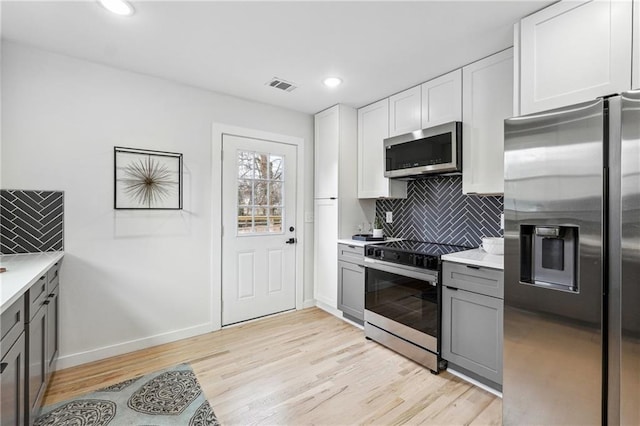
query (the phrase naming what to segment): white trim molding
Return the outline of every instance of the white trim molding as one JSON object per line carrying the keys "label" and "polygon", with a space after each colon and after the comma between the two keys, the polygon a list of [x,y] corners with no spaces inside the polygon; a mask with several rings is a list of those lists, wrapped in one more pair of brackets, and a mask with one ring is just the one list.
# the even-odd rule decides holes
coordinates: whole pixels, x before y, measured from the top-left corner
{"label": "white trim molding", "polygon": [[208,333],[211,326],[208,322],[196,326],[129,341],[94,349],[88,351],[75,353],[59,357],[55,366],[56,370],[64,369],[115,356],[120,355],[155,346],[173,342],[203,334]]}

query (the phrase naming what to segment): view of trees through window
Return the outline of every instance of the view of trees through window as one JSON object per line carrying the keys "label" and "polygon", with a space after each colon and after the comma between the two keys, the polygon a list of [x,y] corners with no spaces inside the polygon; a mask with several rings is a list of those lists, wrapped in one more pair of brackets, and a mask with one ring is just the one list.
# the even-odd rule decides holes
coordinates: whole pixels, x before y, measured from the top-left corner
{"label": "view of trees through window", "polygon": [[284,162],[284,158],[280,155],[243,151],[238,151],[238,215],[237,219],[238,227],[238,234],[273,233],[282,233],[282,225]]}

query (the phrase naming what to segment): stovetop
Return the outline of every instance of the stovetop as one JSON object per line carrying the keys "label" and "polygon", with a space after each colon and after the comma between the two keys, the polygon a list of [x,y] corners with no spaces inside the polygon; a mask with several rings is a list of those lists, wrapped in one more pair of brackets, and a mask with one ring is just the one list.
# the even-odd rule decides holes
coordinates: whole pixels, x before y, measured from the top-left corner
{"label": "stovetop", "polygon": [[410,253],[434,256],[441,256],[447,254],[468,250],[473,248],[473,247],[427,242],[408,240],[403,240],[399,241],[395,241],[381,244],[376,244],[376,247],[381,248],[385,248]]}

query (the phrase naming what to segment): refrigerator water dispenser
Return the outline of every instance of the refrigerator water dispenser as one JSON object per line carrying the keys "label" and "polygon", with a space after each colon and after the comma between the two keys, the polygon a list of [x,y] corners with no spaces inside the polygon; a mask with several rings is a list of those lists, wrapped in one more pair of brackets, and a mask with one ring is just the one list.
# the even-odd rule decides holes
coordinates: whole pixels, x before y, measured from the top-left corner
{"label": "refrigerator water dispenser", "polygon": [[578,274],[578,248],[579,228],[575,226],[552,226],[520,225],[520,232],[521,255],[520,264],[520,279],[521,283],[577,293],[579,292]]}

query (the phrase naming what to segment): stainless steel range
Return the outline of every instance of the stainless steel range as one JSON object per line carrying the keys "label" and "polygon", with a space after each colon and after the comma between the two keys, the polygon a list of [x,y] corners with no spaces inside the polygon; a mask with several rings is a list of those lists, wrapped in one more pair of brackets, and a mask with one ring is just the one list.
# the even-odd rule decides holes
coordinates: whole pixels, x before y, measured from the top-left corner
{"label": "stainless steel range", "polygon": [[404,240],[375,245],[366,245],[365,253],[365,335],[399,353],[425,366],[435,373],[446,367],[446,362],[440,358],[441,285],[441,255],[467,250],[469,247]]}

